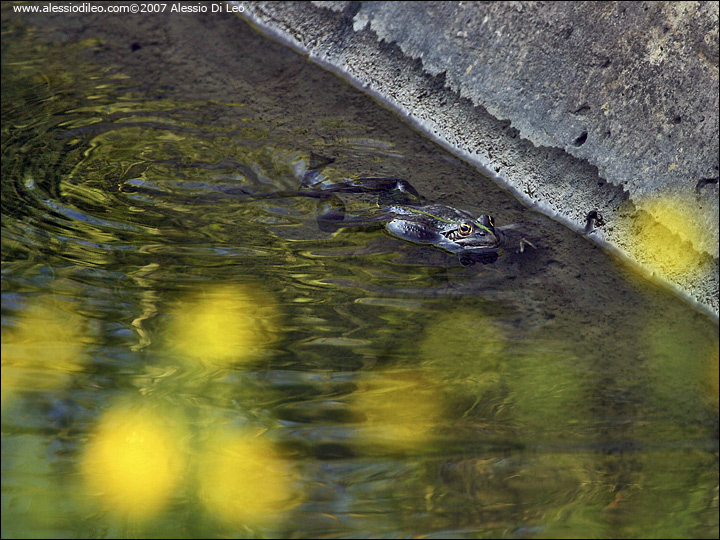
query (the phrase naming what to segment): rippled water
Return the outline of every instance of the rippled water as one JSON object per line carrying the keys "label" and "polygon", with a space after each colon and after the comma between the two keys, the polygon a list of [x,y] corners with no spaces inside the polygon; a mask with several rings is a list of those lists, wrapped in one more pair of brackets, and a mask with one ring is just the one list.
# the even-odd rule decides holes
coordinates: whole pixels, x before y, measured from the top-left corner
{"label": "rippled water", "polygon": [[[509,537],[718,537],[718,466],[717,454],[718,358],[717,325],[667,293],[639,280],[588,242],[523,207],[478,172],[428,142],[369,99],[229,17],[105,19],[92,17],[20,18],[4,6],[2,68],[2,504],[4,537],[150,536]],[[326,174],[342,177],[391,175],[407,178],[429,199],[493,215],[500,224],[519,223],[538,249],[505,254],[494,264],[462,267],[452,255],[392,238],[378,228],[324,232],[317,227],[315,201],[305,198],[248,200],[239,189],[261,192],[294,189],[314,153],[336,158]]]}

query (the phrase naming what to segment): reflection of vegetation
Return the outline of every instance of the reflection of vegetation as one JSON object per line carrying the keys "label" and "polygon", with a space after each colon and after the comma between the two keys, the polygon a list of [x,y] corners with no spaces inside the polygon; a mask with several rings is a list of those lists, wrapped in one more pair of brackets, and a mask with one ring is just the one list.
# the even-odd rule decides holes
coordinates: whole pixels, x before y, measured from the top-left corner
{"label": "reflection of vegetation", "polygon": [[74,312],[74,303],[54,297],[42,297],[30,300],[21,313],[15,326],[3,332],[2,339],[2,401],[4,405],[7,398],[18,391],[29,390],[45,390],[66,386],[71,380],[71,375],[84,367],[86,360],[85,348],[88,344],[88,338],[86,334],[86,320]]}
{"label": "reflection of vegetation", "polygon": [[702,378],[704,382],[704,390],[708,400],[714,407],[717,410],[719,406],[719,391],[720,379],[719,360],[720,352],[718,344],[716,342],[715,351],[710,353],[709,354],[705,362],[705,367],[704,374]]}
{"label": "reflection of vegetation", "polygon": [[550,440],[557,441],[571,439],[584,440],[593,421],[589,405],[590,396],[586,392],[587,388],[582,384],[581,371],[583,364],[578,358],[564,350],[563,344],[554,344],[537,340],[531,349],[537,348],[536,352],[530,351],[525,355],[519,355],[510,362],[512,417],[518,431],[528,443],[533,444]]}
{"label": "reflection of vegetation", "polygon": [[[612,499],[611,488],[601,484],[602,478],[597,469],[597,455],[585,452],[545,453],[516,451],[494,452],[470,453],[462,459],[442,464],[438,473],[444,481],[443,485],[436,487],[430,502],[436,509],[436,514],[444,516],[449,522],[447,526],[463,526],[471,529],[479,523],[511,524],[518,537],[533,534],[551,538],[576,537],[579,531],[585,531],[584,536],[595,536],[587,531],[602,531],[594,514]],[[503,537],[502,531],[496,531],[493,537]]]}
{"label": "reflection of vegetation", "polygon": [[419,351],[422,365],[433,371],[435,380],[452,381],[453,385],[475,395],[478,402],[483,401],[486,407],[490,406],[494,408],[498,405],[502,391],[502,375],[506,361],[505,350],[505,337],[492,318],[477,310],[465,309],[458,309],[439,316],[430,322],[424,331]]}
{"label": "reflection of vegetation", "polygon": [[421,354],[423,361],[440,369],[455,369],[458,365],[468,370],[472,364],[472,371],[495,371],[502,362],[502,354],[505,347],[505,336],[491,318],[476,310],[461,309],[451,311],[433,320],[427,327],[423,336],[421,347]]}
{"label": "reflection of vegetation", "polygon": [[528,530],[534,529],[546,538],[574,538],[578,536],[578,531],[585,531],[581,536],[600,537],[607,537],[608,533],[599,512],[613,499],[612,486],[605,483],[599,467],[602,460],[597,454],[580,451],[546,453],[537,455],[525,455],[514,463],[504,483],[504,487],[512,492],[521,494],[522,503],[520,509],[525,510],[520,517]]}
{"label": "reflection of vegetation", "polygon": [[[651,427],[654,432],[660,431],[666,435],[674,431],[674,437],[704,436],[703,424],[710,425],[716,422],[718,401],[718,339],[714,329],[699,330],[692,319],[678,320],[670,320],[658,314],[655,319],[650,321],[647,328],[647,338],[650,345],[647,363],[647,369],[652,387],[651,402],[654,409],[662,414]],[[687,418],[694,418],[703,420],[687,423]]]}
{"label": "reflection of vegetation", "polygon": [[639,538],[690,538],[718,536],[718,461],[716,452],[705,452],[687,449],[669,450],[648,450],[636,456],[636,469],[630,476],[630,488],[617,501],[613,509],[617,522],[618,537]]}
{"label": "reflection of vegetation", "polygon": [[459,309],[440,316],[428,325],[420,346],[422,364],[433,370],[436,378],[451,381],[454,387],[475,396],[474,416],[484,415],[486,421],[498,422],[502,412],[502,424],[515,426],[515,435],[522,443],[533,444],[548,437],[565,437],[580,429],[574,436],[582,435],[591,420],[577,369],[582,365],[577,358],[564,351],[564,344],[539,340],[515,343],[508,341],[499,325],[481,312],[468,309]]}
{"label": "reflection of vegetation", "polygon": [[363,373],[358,382],[358,387],[350,399],[351,410],[362,419],[356,426],[358,446],[371,450],[410,451],[419,449],[431,442],[432,431],[441,424],[444,408],[444,403],[442,389],[419,370],[397,369],[387,369],[379,371]]}
{"label": "reflection of vegetation", "polygon": [[[60,536],[72,536],[69,532],[77,509],[76,500],[69,496],[66,485],[58,481],[57,467],[49,457],[47,433],[23,433],[22,436],[14,437],[4,431],[2,441],[3,486],[2,503],[2,538],[56,538]],[[6,417],[2,424],[6,426]],[[3,414],[7,413],[4,407]]]}

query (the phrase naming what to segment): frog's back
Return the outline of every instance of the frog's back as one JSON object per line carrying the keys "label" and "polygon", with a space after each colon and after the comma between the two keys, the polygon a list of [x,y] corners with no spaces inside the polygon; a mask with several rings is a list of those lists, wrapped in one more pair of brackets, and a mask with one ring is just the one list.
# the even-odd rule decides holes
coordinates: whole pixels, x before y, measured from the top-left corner
{"label": "frog's back", "polygon": [[402,216],[407,216],[407,219],[413,219],[413,215],[418,220],[456,223],[455,222],[475,219],[470,213],[440,204],[433,204],[424,206],[402,205],[395,205],[388,208],[390,213]]}

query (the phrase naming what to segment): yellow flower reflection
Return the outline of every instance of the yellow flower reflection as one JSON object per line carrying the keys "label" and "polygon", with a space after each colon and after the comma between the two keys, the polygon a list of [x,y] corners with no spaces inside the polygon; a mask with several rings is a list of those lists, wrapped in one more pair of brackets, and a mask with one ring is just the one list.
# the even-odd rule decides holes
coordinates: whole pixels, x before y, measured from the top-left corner
{"label": "yellow flower reflection", "polygon": [[289,461],[282,457],[271,442],[242,432],[218,432],[208,438],[204,452],[200,454],[198,468],[201,500],[209,511],[229,525],[257,526],[272,520],[299,503],[300,497],[295,488],[296,475]]}
{"label": "yellow flower reflection", "polygon": [[85,318],[75,313],[71,302],[54,297],[43,297],[30,300],[19,317],[17,326],[3,332],[2,339],[2,404],[17,390],[45,390],[65,385],[69,382],[71,374],[81,369],[85,362],[85,347],[88,341]]}
{"label": "yellow flower reflection", "polygon": [[234,285],[213,287],[192,295],[181,302],[173,312],[173,322],[170,329],[169,338],[173,348],[185,357],[206,364],[224,367],[236,363],[248,362],[257,359],[268,346],[275,340],[277,331],[277,312],[273,303],[263,294],[249,285]]}
{"label": "yellow flower reflection", "polygon": [[634,239],[634,243],[628,247],[632,254],[652,271],[663,277],[686,274],[698,268],[702,262],[700,250],[707,243],[706,232],[692,219],[696,212],[694,205],[678,198],[668,197],[644,202],[641,206],[642,210],[634,221],[625,224]]}
{"label": "yellow flower reflection", "polygon": [[105,413],[88,441],[80,466],[87,493],[114,517],[139,521],[153,517],[166,507],[177,490],[186,466],[185,453],[182,449],[183,432],[179,420],[170,413],[155,406],[131,405],[119,405]]}
{"label": "yellow flower reflection", "polygon": [[441,423],[444,406],[442,391],[437,385],[414,369],[395,369],[368,373],[359,381],[357,391],[351,396],[350,403],[351,409],[361,419],[357,426],[358,430],[359,444],[374,449],[398,451],[408,451],[417,450],[429,442],[433,429]]}

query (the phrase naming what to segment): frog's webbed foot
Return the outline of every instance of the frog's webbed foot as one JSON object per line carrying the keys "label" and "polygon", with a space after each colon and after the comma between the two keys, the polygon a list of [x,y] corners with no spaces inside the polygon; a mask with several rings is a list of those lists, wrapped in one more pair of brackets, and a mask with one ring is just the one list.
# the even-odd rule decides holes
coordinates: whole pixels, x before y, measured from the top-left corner
{"label": "frog's webbed foot", "polygon": [[335,162],[335,158],[330,158],[310,151],[310,154],[307,169],[310,170],[318,170],[323,168],[326,166]]}
{"label": "frog's webbed foot", "polygon": [[357,186],[360,190],[368,192],[379,192],[378,200],[378,204],[382,206],[389,204],[420,204],[425,200],[412,185],[407,181],[403,179],[394,177],[362,177],[352,181],[353,185]]}

